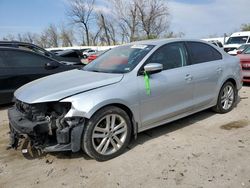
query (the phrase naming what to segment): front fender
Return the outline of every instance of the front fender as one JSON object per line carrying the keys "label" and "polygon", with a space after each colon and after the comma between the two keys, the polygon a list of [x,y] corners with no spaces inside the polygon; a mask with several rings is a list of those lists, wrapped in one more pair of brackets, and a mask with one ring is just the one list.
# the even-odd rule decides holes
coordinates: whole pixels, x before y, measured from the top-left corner
{"label": "front fender", "polygon": [[[94,90],[83,93],[63,99],[61,102],[69,102],[72,104],[71,108],[65,117],[69,117],[78,116],[83,117],[89,119],[91,118],[93,114],[103,107],[109,105],[120,104],[126,106],[132,113],[134,119],[139,125],[140,123],[139,106],[139,102],[137,94],[137,91],[135,91],[134,87],[130,87],[126,92],[118,85],[113,85],[111,86],[107,86],[103,88],[99,88]],[[115,97],[119,95],[119,98]],[[111,88],[107,87],[112,87],[112,90]]]}

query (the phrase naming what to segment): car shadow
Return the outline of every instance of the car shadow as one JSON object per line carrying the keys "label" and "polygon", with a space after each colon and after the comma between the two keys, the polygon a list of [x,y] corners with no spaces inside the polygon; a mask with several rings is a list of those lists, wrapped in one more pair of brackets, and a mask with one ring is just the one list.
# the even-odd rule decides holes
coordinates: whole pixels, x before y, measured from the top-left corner
{"label": "car shadow", "polygon": [[[128,151],[133,149],[138,146],[143,144],[151,140],[159,137],[163,135],[166,135],[170,133],[196,123],[197,122],[212,116],[216,114],[217,113],[215,113],[209,109],[204,111],[195,114],[170,123],[165,124],[161,126],[156,127],[138,134],[136,139],[132,139],[129,145],[125,151],[124,153],[128,152]],[[59,159],[67,159],[82,158],[82,157],[86,160],[94,160],[91,158],[86,154],[82,151],[80,152],[74,153],[70,152],[50,153],[50,155],[52,155]]]}
{"label": "car shadow", "polygon": [[137,139],[133,139],[128,147],[128,149],[126,152],[153,139],[160,137],[164,135],[168,135],[170,133],[186,127],[196,123],[200,121],[210,117],[216,114],[215,112],[214,112],[210,109],[203,111],[178,120],[174,121],[170,123],[164,124],[155,128],[147,130],[143,132],[139,133]]}
{"label": "car shadow", "polygon": [[[70,151],[64,151],[60,152],[48,153],[43,152],[40,150],[33,148],[30,147],[30,142],[28,139],[24,139],[22,143],[20,144],[21,148],[21,150],[23,157],[24,157],[28,160],[41,159],[45,158],[50,155],[55,157],[59,159],[69,159],[82,158],[82,156],[85,160],[89,160],[92,159],[87,154],[82,151],[81,151],[74,153]],[[46,160],[46,164],[47,163],[51,164],[52,162],[53,161]],[[23,150],[27,150],[24,153],[22,152]]]}
{"label": "car shadow", "polygon": [[14,103],[7,103],[9,104],[4,104],[0,105],[0,110],[6,110],[11,107],[12,107]]}
{"label": "car shadow", "polygon": [[247,82],[243,83],[243,86],[248,87],[250,87],[250,83],[245,83]]}

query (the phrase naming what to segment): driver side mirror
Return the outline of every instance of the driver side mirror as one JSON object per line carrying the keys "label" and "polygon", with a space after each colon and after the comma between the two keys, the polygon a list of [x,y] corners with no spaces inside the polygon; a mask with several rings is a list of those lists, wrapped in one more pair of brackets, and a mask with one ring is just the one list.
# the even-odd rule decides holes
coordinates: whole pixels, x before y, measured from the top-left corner
{"label": "driver side mirror", "polygon": [[54,61],[50,61],[52,62],[48,62],[45,64],[45,68],[48,69],[53,69],[58,67],[59,65],[60,64]]}
{"label": "driver side mirror", "polygon": [[242,50],[237,50],[237,54],[242,54]]}
{"label": "driver side mirror", "polygon": [[149,74],[153,74],[161,72],[163,69],[163,65],[158,63],[150,63],[144,66],[144,71],[148,72],[146,73]]}

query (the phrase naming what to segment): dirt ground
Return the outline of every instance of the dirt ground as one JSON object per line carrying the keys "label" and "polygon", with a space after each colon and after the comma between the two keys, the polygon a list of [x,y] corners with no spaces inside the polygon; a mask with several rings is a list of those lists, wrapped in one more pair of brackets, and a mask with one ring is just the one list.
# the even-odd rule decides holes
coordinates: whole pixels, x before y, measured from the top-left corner
{"label": "dirt ground", "polygon": [[20,148],[16,151],[12,149],[8,150],[8,123],[6,107],[2,107],[0,111],[0,187],[26,187],[95,187],[146,187],[150,188],[155,187],[181,187],[185,188],[192,187],[200,188],[205,187],[228,187],[233,188],[246,187],[250,188],[250,96],[250,86],[244,86],[240,93],[240,101],[238,105],[234,110],[227,114],[222,115],[216,114],[208,110],[145,132],[138,135],[138,139],[132,142],[126,152],[120,156],[107,162],[98,162],[89,158],[81,152],[76,154],[70,153],[65,153],[49,154],[38,157],[24,156],[21,152]]}

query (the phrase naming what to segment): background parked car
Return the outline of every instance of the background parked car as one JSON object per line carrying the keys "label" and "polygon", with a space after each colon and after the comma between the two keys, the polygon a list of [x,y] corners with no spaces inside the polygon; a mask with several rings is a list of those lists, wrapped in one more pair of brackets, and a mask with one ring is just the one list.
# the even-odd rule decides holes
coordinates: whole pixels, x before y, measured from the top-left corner
{"label": "background parked car", "polygon": [[62,49],[59,49],[55,50],[51,50],[49,51],[56,54],[57,52],[64,51]]}
{"label": "background parked car", "polygon": [[83,60],[84,58],[82,54],[82,51],[81,50],[73,49],[68,49],[70,50],[65,50],[57,52],[56,54],[61,57],[67,58],[67,60],[71,62],[75,62],[77,64],[83,64],[84,62]]}
{"label": "background parked car", "polygon": [[107,51],[107,50],[103,51],[99,51],[89,56],[88,55],[87,62],[88,63],[89,63],[94,60],[101,55]]}
{"label": "background parked car", "polygon": [[229,51],[228,54],[233,55],[241,54],[246,48],[250,47],[250,44],[244,44],[242,45],[238,48],[232,51]]}
{"label": "background parked car", "polygon": [[240,62],[242,67],[243,78],[243,82],[248,82],[249,84],[250,80],[250,47],[246,48],[241,54],[236,55],[240,58]]}
{"label": "background parked car", "polygon": [[211,43],[216,46],[220,48],[223,48],[223,45],[220,41],[216,40],[212,40],[214,41],[209,41],[207,42]]}
{"label": "background parked car", "polygon": [[52,74],[68,70],[77,68],[82,66],[67,63],[63,64],[55,60],[40,54],[29,51],[16,48],[0,47],[0,104],[6,104],[11,102],[13,97],[13,93],[16,89],[25,84],[33,80]]}
{"label": "background parked car", "polygon": [[28,50],[38,53],[42,55],[56,59],[55,54],[44,49],[38,46],[31,43],[15,41],[0,41],[0,46],[5,47],[22,48],[20,49]]}
{"label": "background parked car", "polygon": [[250,43],[250,33],[249,31],[245,31],[243,32],[237,32],[232,34],[228,39],[226,43],[225,45],[224,43],[224,50],[225,52],[229,52],[234,50],[238,48],[242,45],[245,44]]}
{"label": "background parked car", "polygon": [[89,56],[97,52],[97,50],[89,49],[85,50],[82,54],[83,54],[83,58],[85,58],[85,59]]}
{"label": "background parked car", "polygon": [[73,59],[69,57],[65,57],[55,54],[57,53],[50,52],[36,45],[30,43],[15,41],[0,41],[0,46],[5,47],[19,48],[25,50],[32,51],[39,54],[52,58],[58,61],[74,62],[74,64],[82,64],[80,60],[78,59]]}

